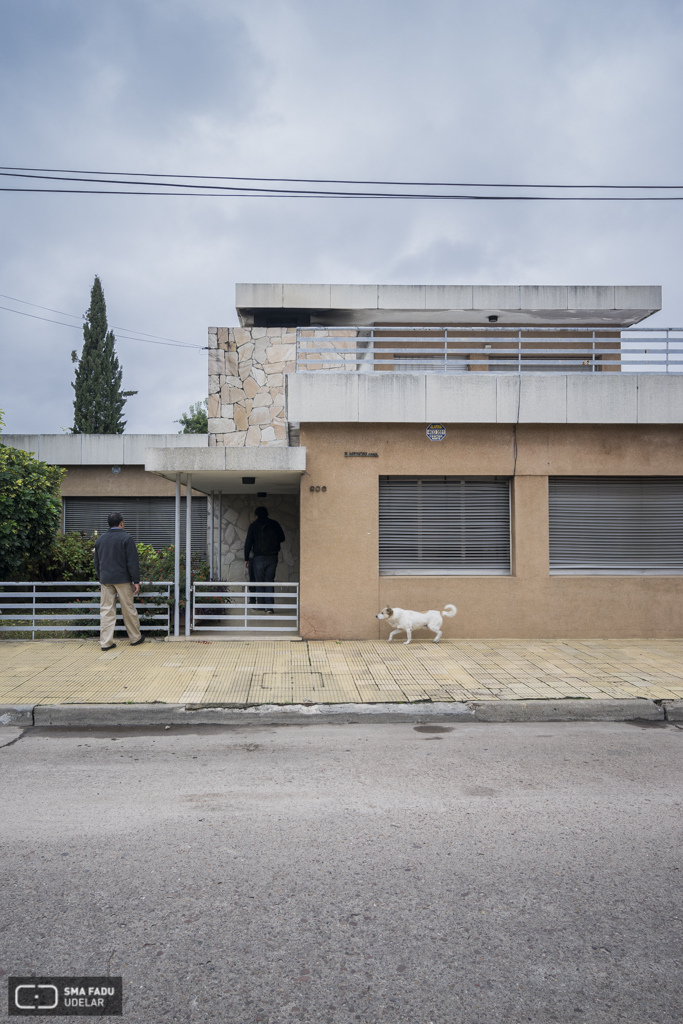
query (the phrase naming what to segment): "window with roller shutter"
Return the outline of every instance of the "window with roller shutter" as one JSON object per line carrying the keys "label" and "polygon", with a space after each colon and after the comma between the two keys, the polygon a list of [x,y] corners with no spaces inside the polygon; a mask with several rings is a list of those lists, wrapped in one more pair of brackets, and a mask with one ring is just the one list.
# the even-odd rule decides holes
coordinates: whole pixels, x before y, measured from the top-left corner
{"label": "window with roller shutter", "polygon": [[[158,549],[174,544],[175,516],[175,497],[136,497],[108,498],[64,497],[64,532],[84,532],[89,536],[96,531],[102,533],[108,529],[107,517],[112,512],[120,512],[124,518],[126,532],[130,533],[136,543],[147,543]],[[192,550],[205,555],[207,548],[207,498],[192,497]],[[186,501],[184,496],[181,500],[181,545],[184,549],[186,521]]]}
{"label": "window with roller shutter", "polygon": [[683,477],[551,477],[549,483],[550,574],[602,575],[683,575]]}
{"label": "window with roller shutter", "polygon": [[510,573],[510,487],[508,478],[383,476],[379,481],[379,570],[381,575],[505,575]]}

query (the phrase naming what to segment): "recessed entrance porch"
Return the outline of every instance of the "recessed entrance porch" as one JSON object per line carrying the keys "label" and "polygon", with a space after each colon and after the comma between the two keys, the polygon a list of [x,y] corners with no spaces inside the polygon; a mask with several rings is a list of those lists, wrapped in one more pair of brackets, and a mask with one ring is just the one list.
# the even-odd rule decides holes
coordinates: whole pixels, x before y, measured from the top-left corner
{"label": "recessed entrance porch", "polygon": [[[300,478],[305,471],[306,453],[304,448],[245,448],[235,449],[217,447],[186,452],[178,459],[169,449],[147,449],[145,466],[148,471],[175,481],[176,493],[174,594],[174,637],[180,637],[181,575],[181,548],[185,551],[185,562],[191,561],[192,500],[187,503],[185,539],[181,537],[180,518],[182,492],[201,491],[208,498],[207,539],[209,580],[192,580],[192,573],[186,574],[184,592],[185,615],[184,634],[188,638],[193,632],[223,639],[239,638],[247,633],[269,637],[296,633],[298,628],[299,550],[299,500]],[[272,583],[259,582],[250,577],[244,558],[244,546],[247,532],[257,506],[267,506],[269,517],[280,522],[285,535],[280,551],[275,579]]]}

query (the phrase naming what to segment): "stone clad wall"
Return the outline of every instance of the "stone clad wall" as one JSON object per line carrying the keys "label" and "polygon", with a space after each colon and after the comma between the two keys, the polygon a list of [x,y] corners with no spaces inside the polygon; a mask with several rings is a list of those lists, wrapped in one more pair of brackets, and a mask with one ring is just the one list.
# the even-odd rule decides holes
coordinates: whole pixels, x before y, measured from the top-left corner
{"label": "stone clad wall", "polygon": [[[281,548],[275,580],[285,582],[296,582],[299,578],[299,495],[268,495],[267,499],[260,499],[252,494],[223,496],[221,515],[221,579],[225,581],[248,581],[248,576],[244,562],[244,547],[247,531],[253,517],[255,507],[265,504],[271,518],[279,522],[285,534],[285,540]],[[218,537],[215,541],[215,557],[218,558]]]}
{"label": "stone clad wall", "polygon": [[285,415],[285,373],[294,372],[296,353],[296,328],[218,328],[212,327],[209,331],[209,371],[208,406],[210,446],[288,446],[288,436]]}

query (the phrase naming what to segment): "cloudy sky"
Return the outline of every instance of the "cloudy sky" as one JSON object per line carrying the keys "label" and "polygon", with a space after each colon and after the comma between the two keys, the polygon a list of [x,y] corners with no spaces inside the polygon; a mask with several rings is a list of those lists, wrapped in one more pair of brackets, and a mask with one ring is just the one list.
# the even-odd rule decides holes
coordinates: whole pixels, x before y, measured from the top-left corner
{"label": "cloudy sky", "polygon": [[[4,166],[160,173],[481,182],[676,184],[683,176],[683,5],[677,0],[369,0],[142,0],[28,0],[0,7],[0,132]],[[102,278],[111,324],[202,346],[208,325],[233,326],[235,281],[302,281],[306,282],[663,284],[664,310],[652,324],[683,326],[681,263],[683,203],[477,203],[419,200],[411,201],[41,195],[0,192],[0,294],[76,315],[85,311],[94,274]],[[80,331],[0,310],[0,400],[8,432],[57,432],[73,423],[70,351],[81,344]],[[128,431],[167,432],[189,404],[206,395],[206,352],[118,340],[126,388],[140,391],[127,405]],[[49,318],[55,314],[0,297],[0,304]]]}

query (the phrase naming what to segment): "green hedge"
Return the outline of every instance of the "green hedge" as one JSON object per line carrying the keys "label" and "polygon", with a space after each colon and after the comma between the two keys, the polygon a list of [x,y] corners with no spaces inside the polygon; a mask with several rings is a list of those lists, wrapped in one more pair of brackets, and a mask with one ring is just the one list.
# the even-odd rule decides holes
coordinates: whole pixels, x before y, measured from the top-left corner
{"label": "green hedge", "polygon": [[[97,581],[94,569],[93,553],[98,534],[86,537],[78,532],[55,537],[51,550],[40,559],[28,563],[26,581],[33,582],[48,582],[67,581],[82,582]],[[157,550],[151,545],[140,543],[137,547],[140,560],[141,580],[149,582],[162,581],[172,581],[174,577],[174,545]],[[192,581],[205,581],[209,579],[209,566],[199,553],[192,552]],[[180,607],[185,607],[185,552],[180,552]],[[171,604],[173,604],[173,593],[171,593]]]}

